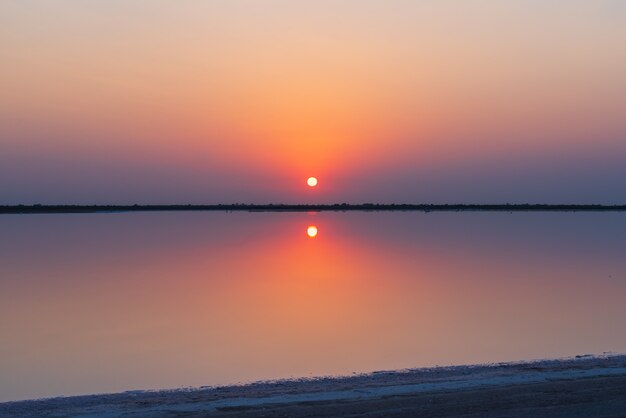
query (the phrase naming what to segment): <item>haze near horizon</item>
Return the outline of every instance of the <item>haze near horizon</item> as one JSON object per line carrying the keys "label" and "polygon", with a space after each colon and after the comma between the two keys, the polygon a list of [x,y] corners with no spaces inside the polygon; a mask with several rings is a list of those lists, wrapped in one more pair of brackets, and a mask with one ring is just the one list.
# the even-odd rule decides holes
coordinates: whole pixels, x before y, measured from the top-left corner
{"label": "haze near horizon", "polygon": [[[6,1],[0,3],[0,188],[0,204],[40,204],[305,203],[363,202],[450,203],[579,203],[618,204],[626,201],[622,183],[626,170],[626,7],[621,1],[439,1],[435,2],[391,1],[186,1]],[[310,189],[305,182],[311,175],[319,179],[319,186]]]}

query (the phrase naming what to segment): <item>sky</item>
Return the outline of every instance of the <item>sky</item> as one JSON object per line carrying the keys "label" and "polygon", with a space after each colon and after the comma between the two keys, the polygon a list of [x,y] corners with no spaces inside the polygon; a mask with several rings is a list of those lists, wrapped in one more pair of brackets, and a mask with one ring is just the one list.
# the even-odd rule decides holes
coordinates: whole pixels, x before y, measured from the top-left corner
{"label": "sky", "polygon": [[[327,202],[486,203],[626,203],[626,2],[615,0],[412,1],[408,0],[227,0],[174,2],[162,0],[5,0],[0,3],[0,204],[66,203],[91,204]],[[316,176],[320,183],[314,190],[306,187],[307,176]]]}

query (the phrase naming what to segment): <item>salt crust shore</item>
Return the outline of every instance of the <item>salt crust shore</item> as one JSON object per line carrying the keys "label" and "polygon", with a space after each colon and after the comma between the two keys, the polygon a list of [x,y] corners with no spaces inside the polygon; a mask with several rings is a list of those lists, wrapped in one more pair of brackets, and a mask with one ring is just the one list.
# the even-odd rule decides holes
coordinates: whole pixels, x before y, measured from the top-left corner
{"label": "salt crust shore", "polygon": [[[258,382],[244,385],[192,388],[156,391],[132,391],[114,394],[105,394],[0,403],[0,417],[90,417],[103,418],[120,417],[225,416],[274,416],[282,411],[284,416],[322,416],[324,411],[332,415],[373,416],[372,409],[387,408],[387,415],[403,416],[402,411],[409,413],[412,406],[426,413],[425,404],[432,403],[436,395],[449,397],[462,394],[475,393],[479,398],[486,390],[539,387],[543,393],[558,386],[573,393],[574,389],[589,392],[595,384],[605,387],[609,384],[626,393],[626,354],[605,354],[599,355],[584,355],[571,358],[462,366],[440,367],[378,372],[347,377],[328,377]],[[603,416],[626,416],[619,403],[609,408]],[[370,413],[358,413],[359,407],[364,408]],[[579,384],[575,388],[567,382]]]}

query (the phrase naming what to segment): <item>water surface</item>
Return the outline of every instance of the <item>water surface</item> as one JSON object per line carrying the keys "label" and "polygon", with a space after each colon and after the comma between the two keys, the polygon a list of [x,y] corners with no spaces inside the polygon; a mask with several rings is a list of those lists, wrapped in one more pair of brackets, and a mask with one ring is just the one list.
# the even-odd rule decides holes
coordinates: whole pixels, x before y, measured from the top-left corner
{"label": "water surface", "polygon": [[[49,215],[4,215],[0,221],[0,401],[127,390],[225,384],[263,379],[363,372],[387,369],[568,356],[580,353],[626,352],[626,256],[626,215],[622,213],[310,213],[258,213],[194,212]],[[314,224],[319,232],[313,239],[307,235],[307,229]]]}

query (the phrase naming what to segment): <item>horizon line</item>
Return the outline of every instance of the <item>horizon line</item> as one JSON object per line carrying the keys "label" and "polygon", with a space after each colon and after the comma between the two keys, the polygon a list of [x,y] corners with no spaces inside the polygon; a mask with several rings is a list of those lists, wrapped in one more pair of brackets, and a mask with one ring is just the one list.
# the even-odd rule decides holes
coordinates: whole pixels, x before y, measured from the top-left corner
{"label": "horizon line", "polygon": [[24,205],[0,205],[0,214],[39,214],[135,212],[174,211],[227,211],[270,212],[303,212],[342,211],[414,211],[418,212],[445,211],[480,211],[559,212],[626,211],[626,204],[609,205],[603,204],[544,204],[540,203],[508,204],[443,204],[423,203],[419,204],[405,203],[365,203],[353,204],[343,203],[321,204],[288,204],[278,203],[258,204],[231,203],[227,204],[149,204],[145,205],[135,204],[126,205],[112,204],[97,204],[93,205],[65,204],[46,205],[42,204]]}

